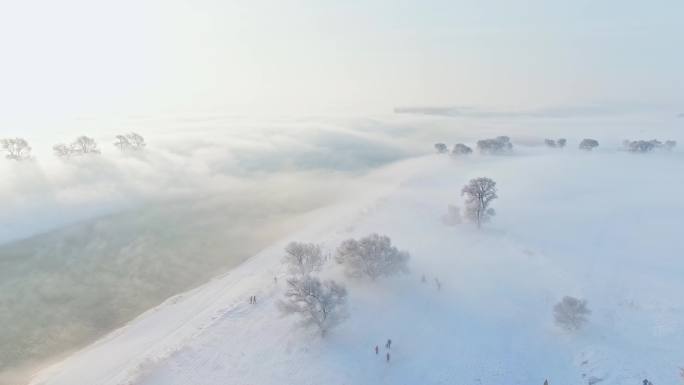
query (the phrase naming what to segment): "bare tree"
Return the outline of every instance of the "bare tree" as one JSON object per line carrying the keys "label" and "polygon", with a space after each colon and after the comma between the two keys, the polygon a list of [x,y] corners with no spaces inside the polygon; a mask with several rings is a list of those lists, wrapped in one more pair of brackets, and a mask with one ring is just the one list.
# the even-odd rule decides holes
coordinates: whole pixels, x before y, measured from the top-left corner
{"label": "bare tree", "polygon": [[586,151],[590,151],[599,146],[599,142],[593,139],[584,138],[581,142],[580,141],[579,148]]}
{"label": "bare tree", "polygon": [[306,327],[315,326],[324,337],[328,331],[346,318],[347,314],[346,310],[347,292],[345,287],[331,280],[322,282],[318,278],[310,276],[290,277],[287,281],[288,288],[284,295],[285,299],[278,302],[279,309],[286,315],[295,314],[299,315],[301,319],[301,325]]}
{"label": "bare tree", "polygon": [[140,135],[132,131],[131,133],[123,135],[117,135],[116,140],[114,144],[119,150],[123,152],[132,151],[139,151],[143,150],[146,145],[144,138]]}
{"label": "bare tree", "polygon": [[455,145],[454,146],[451,152],[451,155],[456,156],[463,155],[467,155],[473,152],[471,148],[463,143],[459,143]]}
{"label": "bare tree", "polygon": [[92,138],[85,136],[79,136],[71,145],[72,153],[78,155],[95,154],[99,154],[100,150],[97,147],[96,141]]}
{"label": "bare tree", "polygon": [[131,144],[127,137],[124,135],[116,135],[116,140],[114,144],[119,150],[123,152],[129,150],[131,146]]}
{"label": "bare tree", "polygon": [[462,188],[461,195],[465,197],[465,212],[466,218],[472,222],[476,222],[479,229],[482,223],[488,221],[491,217],[495,215],[495,211],[489,207],[492,201],[498,198],[496,184],[492,179],[484,177],[471,179],[467,185]]}
{"label": "bare tree", "polygon": [[5,152],[5,157],[8,159],[19,161],[30,159],[31,148],[26,140],[22,138],[6,138],[0,140],[0,151]]}
{"label": "bare tree", "polygon": [[446,144],[442,143],[436,143],[434,146],[436,151],[439,153],[447,153],[448,151]]}
{"label": "bare tree", "polygon": [[56,156],[66,158],[73,156],[81,155],[94,154],[100,154],[100,150],[98,149],[96,141],[92,138],[85,136],[80,136],[73,142],[69,145],[63,144],[58,144],[53,146],[53,150]]}
{"label": "bare tree", "polygon": [[374,280],[381,276],[388,276],[400,273],[408,273],[408,268],[407,264],[411,254],[405,251],[400,251],[391,244],[391,239],[387,236],[376,234],[372,234],[358,240],[350,239],[343,241],[337,250],[336,261],[340,264],[344,265],[346,274],[351,277],[360,278],[366,276]]}
{"label": "bare tree", "polygon": [[142,150],[146,145],[144,138],[140,135],[134,132],[130,133],[126,135],[131,145],[134,150]]}
{"label": "bare tree", "polygon": [[564,138],[560,138],[556,140],[546,138],[548,139],[544,139],[544,143],[547,147],[558,148],[562,148],[566,146],[567,140]]}
{"label": "bare tree", "polygon": [[576,330],[580,329],[586,321],[586,317],[592,312],[587,308],[587,304],[586,300],[582,300],[569,296],[565,296],[561,301],[554,306],[553,311],[555,321],[557,325],[567,330]]}
{"label": "bare tree", "polygon": [[308,243],[290,242],[285,249],[286,255],[283,257],[283,261],[288,267],[290,274],[304,276],[321,270],[324,260],[320,246],[312,243]]}
{"label": "bare tree", "polygon": [[66,158],[72,155],[72,149],[68,146],[65,144],[58,144],[53,146],[53,150],[56,156],[64,158]]}

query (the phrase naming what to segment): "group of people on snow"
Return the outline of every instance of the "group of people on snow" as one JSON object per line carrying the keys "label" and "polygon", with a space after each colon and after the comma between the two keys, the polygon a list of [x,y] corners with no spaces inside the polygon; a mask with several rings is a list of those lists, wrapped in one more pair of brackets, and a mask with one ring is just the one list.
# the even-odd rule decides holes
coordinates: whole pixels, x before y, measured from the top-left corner
{"label": "group of people on snow", "polygon": [[[391,357],[390,352],[392,341],[391,339],[388,339],[385,345],[386,350],[387,348],[386,357],[386,361],[389,362]],[[376,345],[374,349],[375,350],[375,354],[378,355],[380,350],[378,345]]]}

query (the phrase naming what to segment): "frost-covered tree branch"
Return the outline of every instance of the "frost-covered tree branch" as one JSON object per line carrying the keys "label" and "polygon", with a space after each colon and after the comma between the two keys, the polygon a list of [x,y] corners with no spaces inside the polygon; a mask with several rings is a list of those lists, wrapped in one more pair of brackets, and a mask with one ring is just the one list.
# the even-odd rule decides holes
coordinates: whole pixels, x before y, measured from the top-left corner
{"label": "frost-covered tree branch", "polygon": [[142,151],[146,146],[144,138],[140,135],[132,131],[131,133],[123,135],[117,135],[116,140],[114,144],[119,150],[123,152],[134,151]]}
{"label": "frost-covered tree branch", "polygon": [[407,264],[411,254],[405,251],[400,251],[391,244],[391,240],[388,236],[372,234],[358,240],[350,239],[343,241],[337,250],[336,261],[344,266],[347,275],[355,278],[368,277],[374,280],[381,276],[388,276],[400,273],[408,273],[408,268]]}
{"label": "frost-covered tree branch", "polygon": [[489,207],[491,203],[494,199],[498,198],[496,184],[492,179],[484,177],[471,179],[467,185],[462,188],[461,195],[465,197],[465,216],[469,221],[477,223],[479,229],[482,223],[488,221],[495,213],[494,209]]}
{"label": "frost-covered tree branch", "polygon": [[345,287],[331,280],[321,282],[318,278],[310,276],[291,277],[287,281],[288,288],[284,295],[285,299],[277,303],[280,309],[285,315],[297,314],[301,319],[300,324],[305,327],[315,326],[323,337],[332,328],[344,320],[347,316],[346,306],[347,294]]}
{"label": "frost-covered tree branch", "polygon": [[304,276],[321,270],[324,260],[320,246],[312,243],[292,242],[285,247],[286,254],[283,258],[283,263],[287,265],[289,273],[295,275]]}
{"label": "frost-covered tree branch", "polygon": [[30,159],[31,148],[26,140],[22,138],[6,138],[0,140],[0,151],[5,152],[5,157],[8,159],[19,161]]}
{"label": "frost-covered tree branch", "polygon": [[60,157],[65,158],[72,156],[84,155],[93,154],[100,154],[96,141],[92,138],[85,136],[80,136],[73,142],[69,145],[63,144],[58,144],[53,146],[53,150],[56,156]]}

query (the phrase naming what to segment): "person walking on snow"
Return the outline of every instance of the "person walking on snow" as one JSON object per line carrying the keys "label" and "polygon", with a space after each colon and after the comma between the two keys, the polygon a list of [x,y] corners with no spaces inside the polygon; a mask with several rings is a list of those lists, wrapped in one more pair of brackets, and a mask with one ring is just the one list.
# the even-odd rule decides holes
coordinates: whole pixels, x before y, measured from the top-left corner
{"label": "person walking on snow", "polygon": [[379,354],[379,348],[377,344],[375,347],[375,351],[376,355]]}
{"label": "person walking on snow", "polygon": [[386,354],[386,360],[389,364],[390,360],[390,354],[388,351]]}

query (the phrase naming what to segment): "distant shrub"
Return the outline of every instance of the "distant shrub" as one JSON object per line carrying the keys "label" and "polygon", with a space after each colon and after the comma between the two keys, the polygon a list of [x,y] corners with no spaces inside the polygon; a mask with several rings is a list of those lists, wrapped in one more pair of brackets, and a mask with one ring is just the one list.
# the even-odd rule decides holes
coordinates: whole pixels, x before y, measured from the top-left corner
{"label": "distant shrub", "polygon": [[566,146],[567,140],[563,138],[556,140],[551,139],[547,138],[548,139],[544,139],[544,143],[547,147],[558,148],[562,148]]}
{"label": "distant shrub", "polygon": [[462,143],[457,143],[453,148],[451,152],[452,155],[454,156],[467,155],[472,153],[473,151],[470,147]]}
{"label": "distant shrub", "polygon": [[439,153],[447,153],[448,151],[446,144],[442,143],[436,143],[434,146],[434,147],[438,154]]}
{"label": "distant shrub", "polygon": [[508,136],[500,136],[493,139],[489,139],[479,140],[477,143],[477,148],[481,154],[497,154],[511,152],[513,148],[513,146]]}
{"label": "distant shrub", "polygon": [[586,151],[590,151],[599,146],[599,142],[597,140],[586,138],[581,141],[579,145],[579,148]]}

